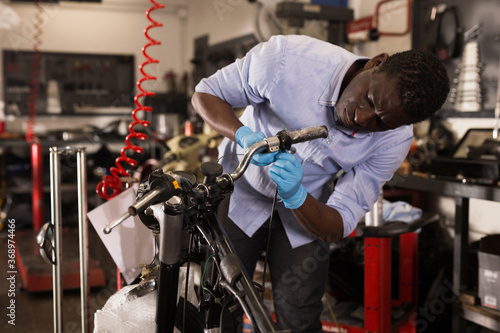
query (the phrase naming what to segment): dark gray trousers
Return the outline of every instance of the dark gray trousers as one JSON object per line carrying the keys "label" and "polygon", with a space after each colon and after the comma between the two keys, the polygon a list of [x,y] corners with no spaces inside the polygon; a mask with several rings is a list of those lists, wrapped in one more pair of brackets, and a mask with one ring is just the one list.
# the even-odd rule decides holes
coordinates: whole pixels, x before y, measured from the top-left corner
{"label": "dark gray trousers", "polygon": [[[273,219],[268,258],[269,270],[271,277],[274,305],[279,329],[287,329],[293,332],[306,332],[317,333],[322,332],[320,318],[321,313],[323,309],[322,298],[325,291],[329,262],[329,254],[327,244],[320,240],[292,249],[289,242],[284,229],[277,213]],[[250,238],[231,221],[223,226],[247,272],[253,277],[257,261],[265,250],[268,234],[269,220]]]}

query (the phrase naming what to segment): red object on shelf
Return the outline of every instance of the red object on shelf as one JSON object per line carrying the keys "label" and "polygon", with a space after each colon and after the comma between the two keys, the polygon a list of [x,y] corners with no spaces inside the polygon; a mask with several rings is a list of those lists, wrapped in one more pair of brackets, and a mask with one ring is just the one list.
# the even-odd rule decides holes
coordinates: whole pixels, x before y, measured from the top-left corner
{"label": "red object on shelf", "polygon": [[43,203],[43,153],[41,145],[38,141],[31,144],[31,163],[32,183],[33,187],[32,198],[32,207],[33,229],[35,232],[39,231],[44,223],[43,218],[44,218]]}
{"label": "red object on shelf", "polygon": [[186,121],[184,125],[184,135],[186,136],[190,136],[194,134],[194,124],[190,121]]}

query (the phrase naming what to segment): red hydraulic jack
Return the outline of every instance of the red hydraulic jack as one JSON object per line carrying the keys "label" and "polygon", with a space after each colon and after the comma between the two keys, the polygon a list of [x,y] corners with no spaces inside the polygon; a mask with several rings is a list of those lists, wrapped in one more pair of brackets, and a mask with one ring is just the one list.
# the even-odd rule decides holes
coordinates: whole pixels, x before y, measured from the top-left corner
{"label": "red hydraulic jack", "polygon": [[[439,214],[427,215],[410,223],[402,222],[393,222],[383,223],[379,213],[379,218],[367,214],[364,224],[360,223],[357,229],[351,236],[364,237],[364,327],[340,324],[341,332],[354,333],[387,333],[391,332],[406,333],[415,333],[417,317],[418,251],[418,235],[416,231],[426,225],[439,220]],[[399,281],[394,281],[399,285],[398,299],[392,299],[392,241],[393,237],[399,237]],[[397,320],[393,320],[392,311],[393,307],[404,308],[404,313]]]}

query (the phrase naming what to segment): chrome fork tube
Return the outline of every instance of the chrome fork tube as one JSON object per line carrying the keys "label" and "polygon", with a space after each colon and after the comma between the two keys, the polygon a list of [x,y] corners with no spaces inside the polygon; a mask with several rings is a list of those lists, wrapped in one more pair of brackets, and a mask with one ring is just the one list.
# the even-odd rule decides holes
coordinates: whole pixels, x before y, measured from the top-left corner
{"label": "chrome fork tube", "polygon": [[52,261],[55,263],[52,267],[53,283],[53,308],[54,332],[58,333],[62,332],[62,279],[61,275],[62,269],[62,237],[61,233],[62,229],[61,220],[61,199],[60,184],[61,180],[60,171],[60,156],[57,147],[52,147],[50,150],[50,168],[51,172],[50,177],[51,203],[51,222],[53,226],[54,248]]}
{"label": "chrome fork tube", "polygon": [[54,230],[53,259],[54,264],[52,268],[53,280],[53,293],[54,331],[57,333],[62,332],[63,287],[62,280],[62,240],[61,195],[61,168],[60,163],[61,155],[67,155],[76,154],[77,160],[77,180],[78,202],[79,247],[81,311],[81,317],[82,333],[88,333],[90,330],[89,303],[89,286],[88,279],[89,275],[88,244],[88,228],[87,211],[88,207],[87,196],[87,165],[85,147],[66,147],[64,148],[50,147],[50,168],[51,172],[50,177],[51,205],[51,222]]}
{"label": "chrome fork tube", "polygon": [[87,163],[85,147],[83,147],[76,150],[77,158],[77,176],[78,198],[78,214],[79,236],[79,247],[80,269],[81,307],[81,317],[82,333],[90,332],[89,301],[90,290],[88,281],[89,279],[88,240],[88,228],[87,211],[88,207],[87,200]]}

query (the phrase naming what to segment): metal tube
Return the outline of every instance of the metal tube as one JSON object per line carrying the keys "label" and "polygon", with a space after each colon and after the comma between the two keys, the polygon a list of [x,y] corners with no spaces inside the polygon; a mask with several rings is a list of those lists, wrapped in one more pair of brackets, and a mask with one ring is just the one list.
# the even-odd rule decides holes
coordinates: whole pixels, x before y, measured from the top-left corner
{"label": "metal tube", "polygon": [[[163,188],[158,186],[145,195],[135,203],[128,208],[128,212],[130,215],[135,216],[139,213],[143,211],[156,200],[158,196],[162,194]],[[110,227],[111,230],[113,228],[118,224],[114,223]]]}
{"label": "metal tube", "polygon": [[51,210],[51,222],[53,226],[54,238],[54,243],[53,260],[55,264],[52,266],[53,282],[53,294],[54,332],[58,333],[62,332],[62,290],[63,290],[61,274],[62,268],[62,242],[61,207],[61,199],[60,184],[61,180],[60,169],[60,163],[59,152],[56,146],[55,147],[50,148],[50,168]]}
{"label": "metal tube", "polygon": [[104,226],[102,230],[105,234],[109,234],[112,230],[114,228],[122,223],[132,215],[127,212],[123,214],[118,218],[110,225],[108,225]]}
{"label": "metal tube", "polygon": [[268,143],[265,139],[254,144],[247,149],[244,154],[242,160],[236,169],[230,175],[233,180],[236,180],[242,176],[244,172],[247,168],[250,163],[252,157],[254,153],[255,153],[262,149],[267,148]]}
{"label": "metal tube", "polygon": [[78,198],[79,245],[80,271],[81,317],[82,333],[86,333],[90,332],[90,325],[91,321],[89,315],[89,295],[90,291],[88,282],[89,278],[88,241],[87,198],[87,173],[86,154],[85,147],[82,147],[77,150],[77,176]]}
{"label": "metal tube", "polygon": [[77,160],[77,179],[78,201],[79,246],[81,301],[81,317],[82,333],[87,333],[90,331],[89,304],[89,284],[88,282],[89,276],[88,243],[87,196],[87,166],[85,147],[68,147],[62,148],[50,147],[50,167],[51,171],[50,178],[51,200],[51,222],[54,228],[54,246],[53,259],[55,263],[53,266],[54,330],[57,333],[62,332],[63,287],[62,280],[62,236],[61,189],[60,191],[61,179],[60,154],[76,154]]}
{"label": "metal tube", "polygon": [[373,206],[371,211],[365,214],[365,225],[368,226],[376,227],[381,226],[384,224],[383,217],[383,191],[381,191],[379,196]]}

